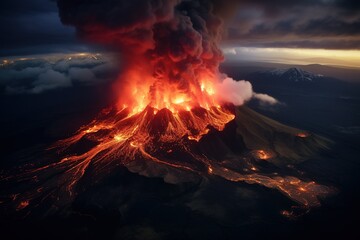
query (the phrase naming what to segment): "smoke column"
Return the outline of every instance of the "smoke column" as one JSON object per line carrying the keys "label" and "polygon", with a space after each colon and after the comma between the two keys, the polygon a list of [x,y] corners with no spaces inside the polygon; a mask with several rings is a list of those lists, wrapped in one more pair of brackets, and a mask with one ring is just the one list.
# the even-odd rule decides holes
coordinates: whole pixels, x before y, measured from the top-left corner
{"label": "smoke column", "polygon": [[[218,161],[207,149],[215,145],[206,139],[208,146],[202,148],[202,137],[211,132],[220,132],[225,129],[225,125],[235,119],[236,108],[225,103],[231,102],[236,105],[241,105],[252,97],[273,102],[277,101],[267,95],[253,93],[251,84],[246,81],[236,81],[219,72],[219,65],[223,59],[219,44],[223,22],[216,13],[223,13],[222,4],[232,3],[236,0],[218,1],[186,0],[58,0],[60,16],[64,24],[75,26],[80,37],[84,39],[109,46],[118,53],[126,65],[125,70],[119,77],[116,88],[119,98],[116,108],[104,109],[100,116],[78,130],[73,136],[56,142],[49,150],[56,152],[57,161],[50,159],[33,168],[24,167],[25,171],[5,179],[29,184],[26,191],[20,186],[21,194],[9,194],[8,203],[17,205],[16,210],[32,209],[28,206],[42,206],[45,199],[49,198],[55,211],[71,203],[77,194],[85,175],[97,180],[105,176],[118,166],[125,166],[132,172],[151,177],[163,177],[165,181],[175,183],[181,181],[182,176],[194,176],[215,175],[231,181],[258,184],[278,190],[288,197],[306,208],[320,205],[319,199],[334,192],[332,188],[309,181],[304,181],[295,177],[256,173],[259,159],[266,160],[275,156],[272,152],[263,150],[247,153],[248,149],[242,146],[245,155],[241,154],[233,161]],[[315,148],[320,148],[322,141],[317,142],[310,136],[303,136],[309,138],[309,143],[304,139],[300,142],[310,154],[312,148],[307,148],[308,144],[316,143]],[[273,137],[271,124],[263,124],[267,135]],[[256,126],[256,116],[249,112],[245,120],[246,126],[252,126],[247,119],[252,116]],[[252,128],[254,136],[262,142],[262,133]],[[224,147],[223,154],[229,154],[228,147]],[[296,139],[289,144],[300,141]]]}
{"label": "smoke column", "polygon": [[196,0],[153,0],[149,1],[141,0],[57,0],[61,19],[64,24],[75,26],[80,37],[91,41],[109,46],[120,53],[126,65],[126,69],[119,78],[120,83],[117,87],[120,108],[125,105],[133,108],[135,112],[141,111],[148,105],[161,109],[166,108],[173,110],[176,104],[181,103],[180,108],[201,106],[205,107],[223,102],[231,102],[238,106],[253,96],[251,83],[244,81],[237,82],[219,73],[219,64],[224,58],[218,44],[221,38],[223,22],[219,16],[215,15],[215,1],[217,12],[221,12],[222,6],[234,1],[220,1]]}

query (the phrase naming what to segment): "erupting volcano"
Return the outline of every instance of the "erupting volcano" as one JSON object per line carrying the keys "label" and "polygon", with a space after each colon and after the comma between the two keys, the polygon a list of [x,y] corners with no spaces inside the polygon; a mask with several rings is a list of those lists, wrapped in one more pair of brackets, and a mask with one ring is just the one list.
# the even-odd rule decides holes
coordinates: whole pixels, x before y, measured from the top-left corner
{"label": "erupting volcano", "polygon": [[77,193],[77,186],[86,173],[92,174],[92,179],[96,181],[118,166],[126,166],[130,171],[149,176],[162,177],[168,182],[190,181],[186,176],[195,175],[205,177],[213,175],[232,181],[241,181],[251,184],[259,184],[279,191],[301,205],[307,207],[320,206],[319,197],[329,196],[333,189],[310,180],[301,180],[301,174],[294,172],[299,176],[289,176],[279,171],[272,171],[272,166],[282,166],[303,160],[326,145],[326,140],[314,135],[306,134],[266,118],[241,105],[253,96],[251,84],[245,81],[235,81],[220,73],[219,66],[223,58],[219,45],[222,23],[220,1],[184,0],[123,1],[103,0],[58,0],[61,20],[65,24],[75,26],[79,35],[84,39],[109,46],[117,51],[125,67],[114,87],[119,99],[114,105],[106,109],[91,123],[82,127],[74,136],[56,143],[50,149],[59,156],[59,161],[49,163],[16,176],[22,180],[32,180],[35,190],[12,196],[17,202],[17,209],[22,210],[37,204],[47,197],[53,198],[60,202],[57,206],[68,203]]}

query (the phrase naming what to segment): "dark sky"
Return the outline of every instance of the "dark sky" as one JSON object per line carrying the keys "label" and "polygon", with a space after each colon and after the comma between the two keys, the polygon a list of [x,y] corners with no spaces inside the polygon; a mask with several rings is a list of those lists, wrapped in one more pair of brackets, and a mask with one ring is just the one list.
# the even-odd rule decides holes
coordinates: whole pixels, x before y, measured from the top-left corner
{"label": "dark sky", "polygon": [[265,0],[239,0],[241,3],[236,13],[235,17],[228,28],[228,33],[227,40],[242,45],[249,46],[272,47],[320,48],[327,49],[360,49],[360,0],[273,0],[269,1]]}
{"label": "dark sky", "polygon": [[[227,3],[232,2],[229,6],[228,17],[224,43],[239,46],[268,47],[324,48],[329,49],[360,49],[360,0],[354,0],[270,0],[228,0]],[[71,27],[62,25],[58,17],[58,11],[55,0],[0,0],[0,27],[1,31],[0,44],[0,56],[21,55],[52,52],[87,51],[87,46],[76,39],[75,30]]]}
{"label": "dark sky", "polygon": [[59,20],[56,2],[51,0],[0,0],[0,27],[1,31],[0,44],[0,56],[21,55],[54,52],[60,52],[76,50],[80,50],[85,46],[81,46],[76,38],[75,31],[72,27],[63,26]]}

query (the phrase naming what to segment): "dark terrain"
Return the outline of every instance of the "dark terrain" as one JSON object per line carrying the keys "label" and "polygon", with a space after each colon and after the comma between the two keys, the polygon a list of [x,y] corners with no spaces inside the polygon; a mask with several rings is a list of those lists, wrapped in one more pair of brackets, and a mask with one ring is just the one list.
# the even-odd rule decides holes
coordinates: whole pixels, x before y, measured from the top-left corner
{"label": "dark terrain", "polygon": [[[265,106],[254,100],[248,103],[249,107],[284,124],[311,132],[325,137],[334,142],[330,150],[299,164],[296,168],[306,172],[306,176],[319,182],[336,187],[339,191],[336,195],[322,201],[322,205],[295,219],[286,218],[279,213],[283,210],[289,209],[295,204],[276,190],[240,182],[230,182],[215,176],[200,179],[192,182],[177,184],[167,184],[160,178],[150,178],[129,172],[126,168],[120,167],[100,182],[82,190],[72,205],[58,213],[49,213],[45,218],[36,213],[25,217],[18,211],[6,209],[0,218],[2,239],[21,239],[25,238],[44,239],[219,239],[309,239],[334,237],[343,238],[348,234],[359,237],[358,224],[360,193],[358,185],[360,168],[358,143],[360,139],[359,84],[346,82],[333,77],[323,76],[296,68],[283,71],[266,70],[255,67],[244,76],[239,68],[223,65],[224,71],[236,79],[244,78],[252,82],[254,90],[259,93],[266,93],[279,100],[281,104],[273,106]],[[109,91],[110,84],[92,86],[60,89],[34,95],[13,95],[1,94],[0,99],[0,106],[2,110],[0,164],[1,169],[6,170],[23,162],[40,158],[43,153],[39,151],[55,141],[69,136],[81,126],[95,117],[100,110],[111,103],[113,99],[103,93]]]}

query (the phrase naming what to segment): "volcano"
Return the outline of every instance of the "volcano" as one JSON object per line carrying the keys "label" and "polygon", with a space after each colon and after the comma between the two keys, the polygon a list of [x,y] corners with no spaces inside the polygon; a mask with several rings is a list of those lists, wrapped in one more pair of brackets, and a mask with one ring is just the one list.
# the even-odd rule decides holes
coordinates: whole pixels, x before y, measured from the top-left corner
{"label": "volcano", "polygon": [[[277,190],[305,209],[320,206],[321,199],[334,193],[334,188],[319,184],[307,178],[293,166],[326,150],[331,142],[323,137],[281,124],[258,113],[245,106],[237,107],[229,105],[218,108],[214,107],[208,110],[200,108],[175,114],[167,109],[157,110],[149,106],[134,116],[127,110],[105,109],[98,118],[82,128],[72,137],[59,141],[48,150],[48,159],[26,167],[22,174],[14,174],[6,180],[11,187],[6,187],[23,193],[12,195],[4,202],[13,206],[20,212],[29,212],[48,201],[53,210],[58,210],[69,205],[81,193],[81,189],[89,187],[99,181],[118,168],[124,166],[131,172],[149,177],[163,178],[165,182],[173,184],[196,181],[200,178],[215,176],[234,182],[243,182],[260,185]],[[13,179],[22,183],[20,189],[13,186]],[[54,162],[53,155],[64,156],[58,161]],[[284,212],[284,214],[291,216],[293,212]],[[89,182],[89,176],[94,182]]]}
{"label": "volcano", "polygon": [[[252,111],[243,105],[255,95],[250,83],[244,80],[236,81],[219,72],[219,66],[224,57],[219,47],[223,22],[216,7],[219,1],[186,0],[154,1],[121,1],[57,0],[62,23],[75,26],[79,36],[89,41],[106,45],[116,51],[124,64],[124,68],[113,87],[117,97],[116,102],[102,111],[96,119],[80,128],[73,136],[55,143],[49,148],[48,157],[21,168],[20,173],[12,173],[10,179],[27,184],[9,198],[20,212],[35,206],[42,206],[45,200],[50,200],[50,206],[57,209],[67,206],[80,194],[80,189],[99,181],[120,166],[125,167],[132,172],[151,177],[162,177],[165,181],[173,184],[214,176],[234,182],[243,182],[260,185],[277,190],[305,208],[320,206],[320,198],[332,193],[334,189],[304,178],[299,172],[293,171],[291,176],[284,168],[309,158],[327,146],[327,141],[319,136],[285,126]],[[91,175],[88,181],[83,180]]]}

